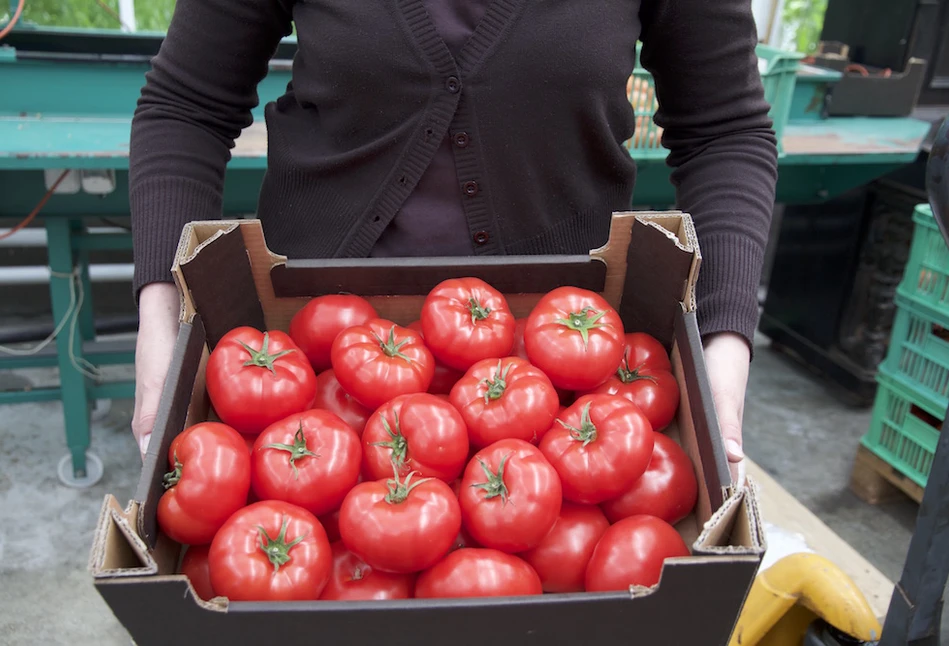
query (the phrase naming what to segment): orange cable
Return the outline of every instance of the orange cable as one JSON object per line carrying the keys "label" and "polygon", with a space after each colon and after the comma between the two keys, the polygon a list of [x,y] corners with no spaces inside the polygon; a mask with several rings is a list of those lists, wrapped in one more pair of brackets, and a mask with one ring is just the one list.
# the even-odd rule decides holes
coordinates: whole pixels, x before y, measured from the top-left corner
{"label": "orange cable", "polygon": [[67,169],[61,173],[61,174],[34,208],[23,220],[7,232],[0,234],[0,240],[8,238],[27,226],[37,215],[52,195],[59,184],[63,181],[70,171]]}
{"label": "orange cable", "polygon": [[22,13],[25,4],[25,0],[19,0],[17,7],[11,20],[0,32],[0,41],[11,31],[18,21]]}

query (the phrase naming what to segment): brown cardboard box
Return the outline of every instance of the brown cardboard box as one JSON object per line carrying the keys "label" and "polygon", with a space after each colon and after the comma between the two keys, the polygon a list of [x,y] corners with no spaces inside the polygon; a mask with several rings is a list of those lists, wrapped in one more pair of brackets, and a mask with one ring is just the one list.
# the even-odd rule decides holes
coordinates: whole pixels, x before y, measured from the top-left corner
{"label": "brown cardboard box", "polygon": [[[268,252],[258,220],[191,223],[183,232],[174,271],[182,298],[182,324],[137,495],[123,510],[114,497],[106,496],[90,559],[95,586],[138,644],[252,643],[413,646],[455,645],[596,644],[714,645],[726,644],[763,555],[764,544],[753,488],[732,488],[710,394],[695,313],[694,284],[701,258],[690,216],[679,213],[614,213],[609,243],[587,255],[433,259],[345,259],[290,261]],[[694,461],[701,488],[695,513],[677,527],[691,544],[693,556],[667,561],[658,587],[611,593],[551,594],[537,597],[359,602],[229,603],[221,598],[208,603],[196,598],[186,577],[174,574],[181,548],[157,530],[156,509],[169,446],[176,433],[210,413],[202,374],[209,351],[227,330],[241,324],[285,330],[293,314],[312,296],[345,291],[368,296],[381,316],[405,325],[417,317],[424,295],[442,279],[467,275],[478,275],[506,293],[516,316],[525,316],[541,294],[559,285],[572,284],[602,293],[619,310],[628,331],[646,331],[668,344],[682,395],[679,415],[671,429]]]}

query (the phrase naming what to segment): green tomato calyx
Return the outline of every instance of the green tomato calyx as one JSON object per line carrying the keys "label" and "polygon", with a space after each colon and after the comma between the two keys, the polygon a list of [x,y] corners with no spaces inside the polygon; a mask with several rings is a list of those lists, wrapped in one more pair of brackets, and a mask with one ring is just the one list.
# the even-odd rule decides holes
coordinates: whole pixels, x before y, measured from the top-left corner
{"label": "green tomato calyx", "polygon": [[179,482],[182,476],[183,465],[179,460],[175,452],[174,459],[174,467],[173,471],[166,473],[163,477],[163,485],[166,490],[172,488]]}
{"label": "green tomato calyx", "polygon": [[400,480],[398,469],[393,462],[394,478],[387,481],[387,486],[388,492],[384,498],[387,503],[392,504],[399,504],[407,500],[410,494],[416,487],[430,479],[431,478],[424,478],[412,483],[412,479],[418,472],[412,471],[407,474],[404,481]]}
{"label": "green tomato calyx", "polygon": [[597,439],[597,428],[593,423],[590,416],[590,408],[592,402],[588,402],[582,410],[580,428],[577,428],[567,424],[558,418],[557,422],[570,431],[570,437],[574,440],[583,442],[584,447]]}
{"label": "green tomato calyx", "polygon": [[391,452],[390,459],[397,474],[402,472],[407,458],[408,448],[408,444],[406,438],[402,435],[397,411],[393,411],[393,415],[395,430],[393,431],[385,416],[381,416],[381,422],[390,439],[383,442],[374,442],[369,445],[374,446],[380,446],[388,448]]}
{"label": "green tomato calyx", "polygon": [[505,465],[511,454],[509,453],[502,458],[499,464],[497,474],[493,473],[490,468],[484,461],[479,458],[479,463],[488,481],[481,483],[475,483],[470,486],[482,489],[485,493],[485,499],[500,497],[503,505],[507,503],[509,491],[504,481],[504,471]]}
{"label": "green tomato calyx", "polygon": [[413,362],[411,358],[401,352],[401,348],[411,340],[407,338],[397,343],[396,343],[394,334],[395,326],[392,326],[389,331],[388,338],[384,340],[373,332],[373,334],[381,349],[386,356],[390,358],[398,357],[410,363]]}
{"label": "green tomato calyx", "polygon": [[299,459],[309,456],[317,458],[321,456],[307,448],[307,444],[303,429],[301,420],[297,431],[295,432],[293,444],[274,443],[262,446],[261,449],[273,449],[286,451],[290,454],[289,461],[293,471],[294,479],[298,479],[298,470],[295,462]]}
{"label": "green tomato calyx", "polygon": [[629,367],[628,350],[624,355],[623,363],[618,369],[616,375],[619,380],[624,384],[628,384],[638,380],[648,380],[654,383],[658,382],[653,376],[641,374],[639,371],[643,369],[643,364],[633,368]]}
{"label": "green tomato calyx", "polygon": [[289,522],[288,518],[284,517],[282,523],[280,532],[275,539],[271,539],[264,528],[258,525],[259,543],[259,547],[267,556],[274,568],[274,572],[277,572],[281,566],[291,561],[290,550],[304,539],[305,535],[298,536],[294,541],[286,542],[286,534]]}
{"label": "green tomato calyx", "polygon": [[243,366],[251,366],[265,368],[275,374],[274,364],[277,359],[293,352],[293,349],[289,349],[283,350],[274,354],[269,354],[269,333],[265,332],[263,336],[262,346],[259,350],[252,348],[247,344],[239,340],[240,345],[250,354],[250,359],[244,362]]}
{"label": "green tomato calyx", "polygon": [[506,390],[507,386],[507,376],[511,368],[510,363],[502,369],[502,361],[499,359],[497,368],[492,379],[484,379],[481,383],[487,386],[484,398],[486,404],[500,399]]}
{"label": "green tomato calyx", "polygon": [[579,332],[584,342],[584,347],[587,347],[588,343],[590,330],[603,327],[603,324],[598,322],[606,313],[606,311],[597,311],[591,308],[587,308],[577,312],[572,312],[568,314],[566,318],[557,319],[557,323],[563,325],[572,330]]}
{"label": "green tomato calyx", "polygon": [[475,297],[471,297],[468,302],[468,306],[471,314],[471,319],[473,326],[478,321],[486,319],[492,311],[491,309],[482,305]]}

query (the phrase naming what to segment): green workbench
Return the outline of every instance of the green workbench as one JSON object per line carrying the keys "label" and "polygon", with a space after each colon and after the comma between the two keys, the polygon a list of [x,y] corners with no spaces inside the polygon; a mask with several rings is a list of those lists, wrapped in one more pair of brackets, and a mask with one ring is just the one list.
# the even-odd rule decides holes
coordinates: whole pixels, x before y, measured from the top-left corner
{"label": "green workbench", "polygon": [[[0,178],[0,217],[11,225],[25,218],[47,191],[43,171],[67,170],[107,170],[115,174],[115,189],[107,194],[53,194],[36,219],[46,227],[51,276],[50,287],[54,322],[71,317],[49,351],[32,356],[0,357],[0,369],[46,366],[59,367],[59,387],[0,392],[0,405],[45,400],[62,400],[68,450],[59,467],[60,480],[71,486],[90,486],[102,475],[101,463],[90,450],[90,410],[95,400],[133,397],[133,382],[102,383],[81,366],[132,363],[134,355],[132,343],[102,343],[95,338],[87,255],[95,249],[128,249],[132,243],[128,234],[93,234],[83,225],[86,217],[128,217],[128,155],[130,119],[147,67],[147,57],[47,55],[27,58],[12,48],[0,49]],[[862,185],[916,159],[931,124],[913,119],[839,118],[788,123],[784,134],[776,201],[783,203],[820,202]],[[239,138],[225,178],[224,217],[239,217],[255,212],[258,188],[266,167],[266,134],[262,121],[262,107],[254,111],[256,121]],[[638,160],[639,172],[633,207],[663,208],[676,202],[667,167],[662,159]],[[275,61],[259,88],[262,104],[282,94],[291,71],[286,61]],[[80,291],[84,296],[80,309],[73,306]]]}

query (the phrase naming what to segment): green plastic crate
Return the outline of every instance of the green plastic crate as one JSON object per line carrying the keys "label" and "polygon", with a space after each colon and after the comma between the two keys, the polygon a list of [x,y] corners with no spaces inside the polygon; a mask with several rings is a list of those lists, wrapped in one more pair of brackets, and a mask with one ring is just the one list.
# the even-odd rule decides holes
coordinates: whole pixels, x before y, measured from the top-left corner
{"label": "green plastic crate", "polygon": [[[765,96],[771,107],[769,112],[777,138],[779,151],[783,151],[782,138],[790,113],[799,63],[804,54],[786,51],[759,43],[756,47]],[[637,44],[635,68],[627,83],[627,95],[633,107],[636,118],[636,132],[624,145],[635,159],[665,159],[668,153],[661,143],[661,131],[654,122],[653,118],[658,107],[653,78],[651,74],[641,66],[639,59],[641,44]]]}
{"label": "green plastic crate", "polygon": [[800,64],[796,74],[796,79],[789,111],[788,120],[799,121],[819,121],[826,118],[825,108],[834,86],[843,76],[842,72],[806,64]]}
{"label": "green plastic crate", "polygon": [[894,299],[896,308],[887,354],[881,366],[893,380],[900,382],[903,387],[916,394],[917,398],[924,398],[932,409],[944,412],[949,404],[949,319],[943,317],[935,310],[906,297],[898,292]]}
{"label": "green plastic crate", "polygon": [[916,205],[913,216],[914,230],[909,256],[904,269],[903,278],[897,290],[898,294],[921,306],[933,309],[938,320],[949,327],[949,252],[939,230],[928,204]]}
{"label": "green plastic crate", "polygon": [[889,375],[884,366],[877,374],[878,388],[869,429],[861,440],[861,444],[919,486],[925,487],[931,469],[945,409],[933,408],[927,398],[918,396]]}

